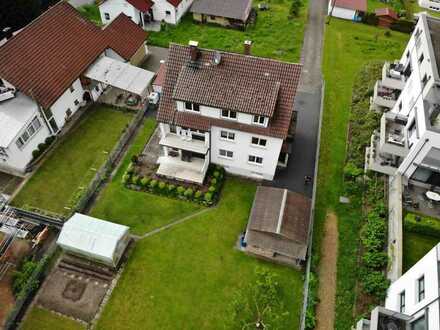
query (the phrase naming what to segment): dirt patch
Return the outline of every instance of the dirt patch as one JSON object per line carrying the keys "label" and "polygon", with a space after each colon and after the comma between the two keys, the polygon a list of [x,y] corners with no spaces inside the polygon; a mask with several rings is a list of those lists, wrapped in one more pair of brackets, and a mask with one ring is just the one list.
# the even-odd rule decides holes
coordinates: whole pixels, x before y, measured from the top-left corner
{"label": "dirt patch", "polygon": [[317,323],[316,330],[323,330],[334,329],[335,311],[336,283],[338,246],[338,221],[337,216],[333,213],[327,213],[326,220],[324,226],[324,236],[321,251],[321,259],[319,269],[319,277],[320,281],[318,293],[318,297],[320,302],[317,306]]}

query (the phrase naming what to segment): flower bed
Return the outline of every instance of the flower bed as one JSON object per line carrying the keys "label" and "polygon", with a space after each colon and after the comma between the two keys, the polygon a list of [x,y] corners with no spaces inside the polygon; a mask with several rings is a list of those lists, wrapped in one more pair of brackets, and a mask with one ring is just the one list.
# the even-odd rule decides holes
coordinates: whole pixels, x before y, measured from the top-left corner
{"label": "flower bed", "polygon": [[131,163],[128,166],[122,178],[122,182],[124,186],[130,189],[152,193],[163,196],[189,201],[208,206],[212,206],[218,201],[225,177],[224,169],[220,166],[211,165],[208,170],[204,185],[199,185],[172,180],[160,177],[152,172],[145,174],[145,171],[139,168],[138,156],[134,156]]}

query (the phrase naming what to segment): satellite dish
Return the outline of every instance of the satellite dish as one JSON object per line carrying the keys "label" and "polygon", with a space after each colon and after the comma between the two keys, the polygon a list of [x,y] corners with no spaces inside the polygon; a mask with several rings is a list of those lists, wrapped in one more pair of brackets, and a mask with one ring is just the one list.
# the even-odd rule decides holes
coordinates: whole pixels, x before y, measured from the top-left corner
{"label": "satellite dish", "polygon": [[213,61],[215,65],[219,65],[221,62],[221,55],[219,51],[216,51],[214,54]]}

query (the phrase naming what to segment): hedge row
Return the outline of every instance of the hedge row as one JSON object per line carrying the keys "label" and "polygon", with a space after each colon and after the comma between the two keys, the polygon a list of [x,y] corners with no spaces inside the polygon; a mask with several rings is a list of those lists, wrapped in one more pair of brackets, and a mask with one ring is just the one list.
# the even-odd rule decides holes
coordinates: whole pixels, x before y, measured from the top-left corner
{"label": "hedge row", "polygon": [[[409,34],[413,31],[415,26],[415,22],[412,20],[403,19],[399,19],[390,25],[390,29],[396,31]],[[377,26],[379,22],[379,20],[375,13],[367,13],[363,16],[362,21],[363,23],[368,25]]]}
{"label": "hedge row", "polygon": [[42,143],[38,144],[37,149],[33,150],[32,153],[33,160],[37,159],[41,154],[43,154],[54,141],[55,140],[55,136],[50,136],[46,138],[44,143]]}
{"label": "hedge row", "polygon": [[411,232],[420,234],[430,236],[437,238],[440,238],[440,220],[432,218],[411,213],[410,213],[405,216],[404,223],[405,230]]}
{"label": "hedge row", "polygon": [[122,178],[122,183],[127,187],[135,190],[148,192],[168,197],[195,202],[203,205],[210,206],[216,203],[219,197],[225,176],[224,169],[219,166],[211,166],[208,171],[206,182],[210,183],[206,192],[199,189],[195,189],[191,186],[179,185],[167,182],[156,178],[139,176],[135,172],[135,167],[134,163],[130,163],[125,173]]}

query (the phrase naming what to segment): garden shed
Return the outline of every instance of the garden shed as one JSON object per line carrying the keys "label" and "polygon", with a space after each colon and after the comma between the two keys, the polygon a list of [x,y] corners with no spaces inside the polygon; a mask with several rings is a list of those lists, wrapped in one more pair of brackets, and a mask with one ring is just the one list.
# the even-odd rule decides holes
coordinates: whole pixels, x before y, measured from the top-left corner
{"label": "garden shed", "polygon": [[102,220],[78,213],[75,213],[64,225],[58,238],[57,243],[65,252],[82,257],[86,259],[113,267],[117,266],[130,240],[129,233],[129,227]]}

